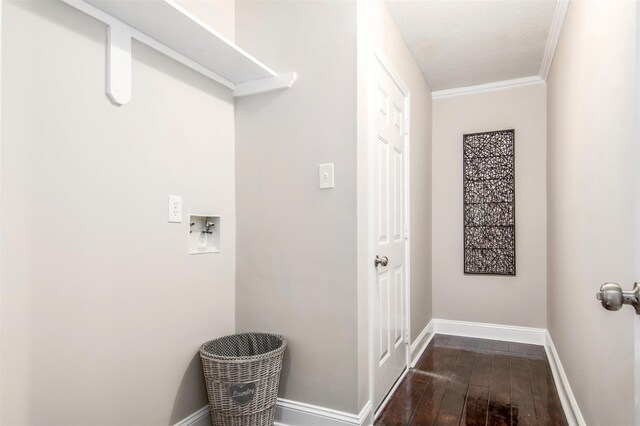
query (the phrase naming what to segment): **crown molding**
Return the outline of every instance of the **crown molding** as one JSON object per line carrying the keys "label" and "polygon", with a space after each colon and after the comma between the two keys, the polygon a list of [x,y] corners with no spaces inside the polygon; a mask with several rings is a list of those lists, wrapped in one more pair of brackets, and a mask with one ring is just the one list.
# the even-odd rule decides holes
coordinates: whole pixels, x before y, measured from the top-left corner
{"label": "crown molding", "polygon": [[558,43],[562,28],[567,12],[569,4],[569,0],[557,0],[555,11],[550,30],[544,55],[539,74],[540,78],[546,81],[554,58]]}
{"label": "crown molding", "polygon": [[530,76],[528,77],[500,81],[477,85],[441,90],[432,92],[432,99],[438,99],[464,95],[490,92],[539,84],[543,84],[546,82],[539,76]]}
{"label": "crown molding", "polygon": [[544,83],[546,82],[555,54],[570,2],[570,0],[558,0],[555,9],[540,70],[537,76],[533,76],[499,81],[476,85],[441,90],[432,92],[432,99],[438,99],[464,95],[489,92]]}

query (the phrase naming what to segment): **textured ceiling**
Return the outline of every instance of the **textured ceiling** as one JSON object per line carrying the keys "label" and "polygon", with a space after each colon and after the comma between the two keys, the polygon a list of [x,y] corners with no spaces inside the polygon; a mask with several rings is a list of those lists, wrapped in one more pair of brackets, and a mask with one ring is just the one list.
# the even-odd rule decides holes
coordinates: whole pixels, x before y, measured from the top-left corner
{"label": "textured ceiling", "polygon": [[433,91],[467,86],[538,75],[544,55],[556,5],[555,0],[405,0],[386,0],[386,4],[402,35]]}

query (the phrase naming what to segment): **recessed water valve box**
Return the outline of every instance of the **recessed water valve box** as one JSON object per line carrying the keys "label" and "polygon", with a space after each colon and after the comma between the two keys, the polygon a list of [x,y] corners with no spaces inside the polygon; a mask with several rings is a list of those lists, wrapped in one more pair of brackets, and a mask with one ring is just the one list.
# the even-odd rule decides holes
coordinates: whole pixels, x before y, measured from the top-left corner
{"label": "recessed water valve box", "polygon": [[220,253],[220,216],[190,215],[189,240],[189,254]]}

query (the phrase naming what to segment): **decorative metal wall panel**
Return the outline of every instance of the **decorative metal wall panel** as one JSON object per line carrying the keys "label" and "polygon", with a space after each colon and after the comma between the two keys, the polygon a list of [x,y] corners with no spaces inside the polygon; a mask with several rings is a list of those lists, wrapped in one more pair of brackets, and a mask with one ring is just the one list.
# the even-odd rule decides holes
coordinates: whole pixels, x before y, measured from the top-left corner
{"label": "decorative metal wall panel", "polygon": [[515,131],[511,130],[496,131],[464,135],[463,142],[464,221],[464,273],[472,274],[516,275],[515,237],[515,160],[514,155]]}

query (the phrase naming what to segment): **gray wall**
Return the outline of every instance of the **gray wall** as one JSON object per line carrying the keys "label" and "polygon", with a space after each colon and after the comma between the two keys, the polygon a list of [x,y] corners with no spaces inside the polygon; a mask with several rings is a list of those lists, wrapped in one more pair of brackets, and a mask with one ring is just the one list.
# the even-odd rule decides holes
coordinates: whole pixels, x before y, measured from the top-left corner
{"label": "gray wall", "polygon": [[[247,50],[260,52],[260,57],[277,71],[297,71],[300,77],[293,89],[238,100],[236,106],[236,182],[238,233],[237,237],[236,322],[238,331],[256,330],[283,333],[291,343],[285,360],[280,397],[353,413],[357,412],[356,253],[356,3],[351,1],[238,1],[236,11],[236,41]],[[335,189],[323,190],[318,189],[318,163],[335,162]]]}
{"label": "gray wall", "polygon": [[616,281],[629,290],[637,279],[637,253],[635,243],[639,232],[637,219],[638,156],[636,58],[636,2],[618,1],[582,1],[571,2],[549,78],[548,139],[548,328],[586,423],[592,425],[634,425],[634,386],[633,379],[634,327],[635,315],[630,307],[614,313],[605,311],[595,299],[596,291],[603,282]]}
{"label": "gray wall", "polygon": [[[202,341],[234,331],[235,228],[234,181],[234,105],[229,91],[137,42],[133,48],[133,100],[127,106],[114,107],[105,96],[105,28],[99,22],[58,1],[20,1],[3,1],[2,33],[1,283],[2,287],[1,348],[1,424],[94,425],[172,424],[205,405],[206,399],[197,351]],[[216,212],[222,216],[222,250],[221,254],[187,256],[188,223],[167,224],[167,195],[183,195],[184,212]]]}
{"label": "gray wall", "polygon": [[[446,98],[434,99],[433,128],[433,304],[434,318],[545,328],[546,324],[546,84]],[[516,238],[517,276],[493,276],[463,275],[463,215],[462,160],[463,134],[503,129],[515,129],[516,217]]]}

